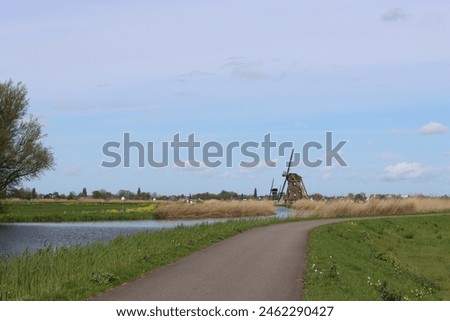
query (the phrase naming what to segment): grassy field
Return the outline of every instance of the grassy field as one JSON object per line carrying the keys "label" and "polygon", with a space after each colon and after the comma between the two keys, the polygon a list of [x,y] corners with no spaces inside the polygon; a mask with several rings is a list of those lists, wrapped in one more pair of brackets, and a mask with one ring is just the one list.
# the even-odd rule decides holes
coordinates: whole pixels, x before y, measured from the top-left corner
{"label": "grassy field", "polygon": [[351,222],[323,226],[311,231],[310,238],[304,297],[305,300],[450,300],[450,215],[439,215],[435,216],[399,218]]}
{"label": "grassy field", "polygon": [[158,204],[152,203],[110,202],[91,202],[69,201],[10,201],[3,203],[6,208],[6,213],[0,215],[0,222],[57,222],[88,221],[130,220],[155,219],[154,213]]}
{"label": "grassy field", "polygon": [[48,248],[32,254],[26,254],[5,260],[0,260],[0,300],[84,300],[98,293],[133,279],[160,266],[173,262],[184,256],[231,236],[252,228],[284,221],[275,219],[258,220],[232,221],[207,225],[199,225],[192,227],[183,227],[152,233],[141,233],[130,236],[119,237],[107,244],[98,243],[61,249],[54,251]]}
{"label": "grassy field", "polygon": [[355,202],[347,200],[325,201],[319,201],[301,200],[294,203],[292,207],[295,211],[294,216],[300,218],[320,218],[370,216],[395,215],[429,213],[437,213],[450,212],[450,198],[433,198],[428,198],[389,199],[372,199],[367,202]]}
{"label": "grassy field", "polygon": [[225,201],[211,200],[205,202],[190,204],[183,202],[162,202],[154,203],[150,202],[116,201],[105,202],[65,201],[7,201],[2,203],[6,208],[6,213],[0,214],[0,222],[58,222],[91,221],[130,220],[163,219],[194,219],[266,216],[275,214],[275,208],[272,201]]}
{"label": "grassy field", "polygon": [[269,216],[275,214],[275,207],[272,201],[226,201],[210,200],[205,202],[190,204],[183,202],[169,202],[161,204],[155,211],[155,217],[162,219],[190,219],[213,218],[249,217],[258,216]]}

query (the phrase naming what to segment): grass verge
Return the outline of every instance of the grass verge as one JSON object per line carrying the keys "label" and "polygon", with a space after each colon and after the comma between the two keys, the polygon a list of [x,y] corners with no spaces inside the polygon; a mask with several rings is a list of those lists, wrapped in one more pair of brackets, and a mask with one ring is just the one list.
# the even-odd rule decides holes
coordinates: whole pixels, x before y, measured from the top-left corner
{"label": "grass verge", "polygon": [[320,227],[310,232],[309,249],[305,281],[304,300],[450,300],[450,230],[450,215],[398,218],[340,223]]}
{"label": "grass verge", "polygon": [[117,238],[107,244],[97,243],[84,246],[78,246],[62,248],[54,251],[49,248],[41,250],[33,254],[27,254],[0,261],[0,300],[84,300],[96,294],[138,277],[143,274],[174,261],[193,252],[201,249],[221,240],[252,228],[278,223],[285,221],[276,219],[265,219],[263,220],[250,220],[234,221],[212,224],[204,224],[191,227],[182,227],[158,232],[142,233]]}
{"label": "grass verge", "polygon": [[154,219],[154,211],[157,207],[157,203],[105,202],[55,201],[46,202],[38,201],[5,201],[3,205],[6,209],[5,213],[0,214],[0,222],[63,222],[88,221],[134,220]]}

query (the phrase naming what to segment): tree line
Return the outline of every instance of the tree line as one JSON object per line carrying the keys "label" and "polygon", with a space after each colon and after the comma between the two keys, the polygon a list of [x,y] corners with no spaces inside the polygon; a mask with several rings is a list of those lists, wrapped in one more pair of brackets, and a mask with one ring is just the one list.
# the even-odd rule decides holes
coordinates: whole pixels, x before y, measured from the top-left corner
{"label": "tree line", "polygon": [[108,191],[105,189],[93,190],[90,194],[85,187],[79,192],[71,192],[67,194],[57,192],[49,193],[40,193],[34,188],[13,188],[6,193],[6,198],[10,198],[28,200],[46,199],[67,200],[85,199],[86,198],[108,200],[114,199],[137,200],[178,200],[182,199],[201,200],[209,200],[213,199],[222,200],[237,200],[248,199],[257,197],[255,191],[251,194],[240,194],[236,192],[223,190],[219,193],[212,193],[208,192],[189,194],[165,195],[159,194],[155,192],[149,192],[141,191],[140,187],[134,192],[122,189],[115,193]]}

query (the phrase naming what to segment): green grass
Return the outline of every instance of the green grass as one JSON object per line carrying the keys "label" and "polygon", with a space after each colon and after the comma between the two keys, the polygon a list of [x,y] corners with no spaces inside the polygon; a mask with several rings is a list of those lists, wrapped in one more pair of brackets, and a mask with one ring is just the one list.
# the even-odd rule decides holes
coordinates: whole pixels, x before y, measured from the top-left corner
{"label": "green grass", "polygon": [[231,236],[255,227],[277,223],[285,221],[274,219],[233,221],[208,225],[204,224],[191,227],[182,227],[158,232],[142,233],[117,238],[107,244],[97,243],[84,246],[77,246],[59,249],[54,251],[49,248],[41,250],[33,254],[26,254],[5,260],[0,260],[0,300],[84,300],[96,294],[136,278],[145,273],[177,260],[182,257]]}
{"label": "green grass", "polygon": [[323,226],[313,230],[310,234],[304,296],[304,300],[450,300],[450,215],[401,218],[349,222]]}
{"label": "green grass", "polygon": [[0,222],[63,222],[86,221],[132,220],[154,219],[154,210],[156,207],[156,203],[135,203],[127,202],[123,203],[115,202],[79,202],[75,201],[59,202],[16,201],[12,202],[3,202],[6,213],[0,214]]}

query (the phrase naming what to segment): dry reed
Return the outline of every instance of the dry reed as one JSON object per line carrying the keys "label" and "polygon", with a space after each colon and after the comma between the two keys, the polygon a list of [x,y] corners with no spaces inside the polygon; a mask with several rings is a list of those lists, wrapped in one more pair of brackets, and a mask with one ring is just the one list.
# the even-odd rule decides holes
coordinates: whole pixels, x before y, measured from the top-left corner
{"label": "dry reed", "polygon": [[450,212],[450,199],[446,198],[410,198],[408,199],[371,199],[366,202],[354,202],[349,200],[319,201],[301,200],[293,204],[294,214],[291,216],[298,217],[316,217],[323,218],[349,216],[360,216],[397,215],[408,214],[429,213]]}
{"label": "dry reed", "polygon": [[190,219],[213,218],[249,217],[258,216],[269,216],[275,214],[275,208],[272,201],[229,201],[209,200],[199,203],[190,204],[185,202],[170,202],[162,203],[154,212],[155,216],[160,219]]}

